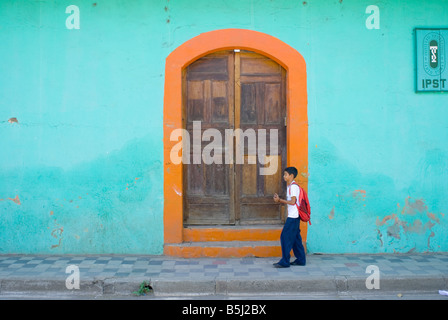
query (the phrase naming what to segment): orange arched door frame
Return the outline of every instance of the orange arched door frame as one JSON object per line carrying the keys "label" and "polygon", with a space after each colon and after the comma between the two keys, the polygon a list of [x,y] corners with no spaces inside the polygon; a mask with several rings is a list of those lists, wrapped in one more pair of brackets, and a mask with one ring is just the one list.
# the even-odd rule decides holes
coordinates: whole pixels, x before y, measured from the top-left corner
{"label": "orange arched door frame", "polygon": [[[253,51],[266,56],[282,65],[287,72],[287,88],[286,93],[287,107],[287,164],[294,166],[298,169],[300,177],[296,179],[307,191],[308,179],[308,137],[306,67],[305,61],[301,54],[289,45],[274,37],[260,32],[242,29],[222,29],[201,34],[189,40],[178,47],[166,58],[165,75],[163,122],[164,166],[164,239],[165,244],[174,243],[181,243],[183,238],[183,193],[182,164],[173,164],[170,159],[170,151],[179,141],[170,141],[170,135],[173,130],[182,128],[182,72],[189,64],[205,55],[218,51],[236,49]],[[305,243],[307,231],[306,224],[302,224],[301,231]]]}

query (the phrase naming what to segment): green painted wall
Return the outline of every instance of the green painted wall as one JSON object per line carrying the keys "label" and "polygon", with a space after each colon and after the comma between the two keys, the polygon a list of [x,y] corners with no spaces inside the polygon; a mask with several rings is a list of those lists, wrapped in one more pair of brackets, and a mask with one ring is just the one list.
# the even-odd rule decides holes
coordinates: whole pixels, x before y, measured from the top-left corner
{"label": "green painted wall", "polygon": [[[163,95],[165,58],[178,46],[200,33],[223,28],[243,28],[267,33],[289,44],[302,54],[307,65],[309,138],[309,195],[312,207],[312,225],[308,232],[308,248],[310,252],[369,252],[448,251],[448,95],[433,93],[416,94],[414,90],[415,65],[413,28],[418,27],[448,27],[448,4],[445,0],[415,1],[320,0],[296,1],[120,1],[116,0],[24,1],[2,0],[0,4],[0,236],[0,253],[136,253],[161,254],[163,249]],[[380,11],[380,29],[366,29],[366,7],[376,4]],[[77,5],[80,11],[80,29],[67,30],[66,20],[71,14],[65,12],[68,5]],[[14,116],[19,123],[7,121]]]}

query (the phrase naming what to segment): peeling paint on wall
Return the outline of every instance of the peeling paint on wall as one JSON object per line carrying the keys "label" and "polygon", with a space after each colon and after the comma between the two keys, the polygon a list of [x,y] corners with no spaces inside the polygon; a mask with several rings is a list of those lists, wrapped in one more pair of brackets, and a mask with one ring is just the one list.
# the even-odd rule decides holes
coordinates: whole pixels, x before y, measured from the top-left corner
{"label": "peeling paint on wall", "polygon": [[56,242],[58,243],[51,245],[51,249],[57,248],[60,246],[63,239],[62,235],[64,230],[62,226],[59,225],[55,218],[54,223],[55,227],[54,228],[51,232],[51,236],[58,241]]}
{"label": "peeling paint on wall", "polygon": [[334,205],[330,212],[330,215],[328,216],[330,220],[334,219],[334,214],[335,216],[334,207],[335,209]]}
{"label": "peeling paint on wall", "polygon": [[381,219],[377,217],[376,223],[378,233],[380,236],[381,246],[383,246],[383,231],[385,230],[390,243],[394,241],[394,239],[401,240],[412,234],[427,236],[427,251],[433,251],[430,240],[436,235],[432,228],[437,224],[440,224],[440,217],[444,217],[444,213],[436,213],[428,211],[428,207],[425,203],[425,199],[412,199],[411,197],[407,197],[402,208],[398,202],[396,212],[385,216]]}
{"label": "peeling paint on wall", "polygon": [[[10,200],[18,205],[21,205],[21,202],[18,195],[17,194],[15,198],[7,198],[7,200]],[[4,201],[6,199],[0,199],[0,201]]]}
{"label": "peeling paint on wall", "polygon": [[179,190],[180,189],[176,187],[178,186],[173,185],[173,187],[172,187],[174,191],[178,196],[182,196],[182,192]]}
{"label": "peeling paint on wall", "polygon": [[360,201],[365,201],[366,199],[366,191],[364,190],[356,190],[354,191],[353,191],[352,195],[355,200]]}
{"label": "peeling paint on wall", "polygon": [[[312,148],[310,155],[310,171],[309,194],[310,202],[314,209],[313,225],[308,229],[307,248],[309,252],[344,253],[376,253],[439,252],[448,250],[446,238],[448,223],[447,215],[448,209],[445,197],[448,192],[448,152],[436,149],[417,156],[415,160],[416,169],[410,174],[396,177],[376,170],[368,175],[359,169],[358,162],[354,161],[355,155],[348,154],[345,149],[336,148],[336,143],[325,138],[321,138],[315,142],[320,148]],[[415,175],[415,179],[404,180]]]}
{"label": "peeling paint on wall", "polygon": [[[6,170],[0,166],[0,194],[9,196],[3,196],[4,201],[0,201],[0,253],[57,254],[101,254],[106,253],[129,254],[162,254],[163,248],[162,215],[158,214],[163,206],[163,192],[161,159],[152,151],[154,144],[152,136],[131,141],[121,149],[99,157],[93,161],[74,166],[67,170],[51,167],[35,167]],[[14,198],[10,193],[10,189],[17,190],[18,196]]]}

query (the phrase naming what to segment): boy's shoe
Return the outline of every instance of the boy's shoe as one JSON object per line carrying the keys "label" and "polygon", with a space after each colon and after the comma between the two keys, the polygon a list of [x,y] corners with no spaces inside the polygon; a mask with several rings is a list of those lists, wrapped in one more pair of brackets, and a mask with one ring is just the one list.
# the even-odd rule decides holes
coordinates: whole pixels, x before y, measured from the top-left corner
{"label": "boy's shoe", "polygon": [[289,266],[284,266],[278,263],[274,263],[273,266],[276,268],[289,268]]}
{"label": "boy's shoe", "polygon": [[304,266],[307,264],[305,263],[300,263],[296,261],[294,261],[290,263],[291,265],[300,266]]}

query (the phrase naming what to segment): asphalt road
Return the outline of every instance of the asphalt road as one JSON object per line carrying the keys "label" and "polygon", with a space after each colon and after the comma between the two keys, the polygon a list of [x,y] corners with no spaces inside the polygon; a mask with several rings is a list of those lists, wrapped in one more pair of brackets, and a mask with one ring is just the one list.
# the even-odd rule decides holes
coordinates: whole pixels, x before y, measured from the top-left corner
{"label": "asphalt road", "polygon": [[355,293],[323,294],[266,295],[243,295],[239,296],[219,295],[193,296],[155,296],[150,294],[145,296],[127,295],[65,295],[39,294],[35,295],[23,294],[0,294],[0,300],[138,300],[176,300],[195,301],[214,300],[218,301],[227,300],[398,300],[444,300],[448,301],[448,296],[441,295],[437,292],[377,292],[373,291],[368,293]]}

